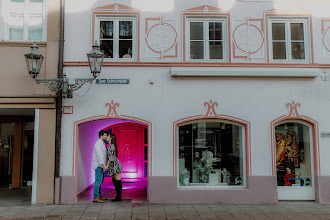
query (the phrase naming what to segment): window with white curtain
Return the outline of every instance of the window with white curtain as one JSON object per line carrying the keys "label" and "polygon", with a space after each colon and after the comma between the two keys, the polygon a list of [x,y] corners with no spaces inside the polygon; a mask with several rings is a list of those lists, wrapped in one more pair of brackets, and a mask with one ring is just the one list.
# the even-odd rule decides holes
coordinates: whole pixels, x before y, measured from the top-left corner
{"label": "window with white curtain", "polygon": [[11,41],[45,41],[45,0],[7,0],[4,11],[5,15],[4,29],[5,28],[3,39]]}

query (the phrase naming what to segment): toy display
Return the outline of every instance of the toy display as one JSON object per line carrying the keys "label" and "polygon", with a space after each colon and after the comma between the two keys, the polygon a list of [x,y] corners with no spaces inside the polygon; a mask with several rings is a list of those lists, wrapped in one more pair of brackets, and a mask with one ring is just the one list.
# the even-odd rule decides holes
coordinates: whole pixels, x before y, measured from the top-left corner
{"label": "toy display", "polygon": [[305,161],[305,156],[304,152],[306,151],[305,144],[310,144],[307,142],[299,142],[299,137],[303,140],[303,125],[293,123],[289,123],[278,126],[275,134],[276,142],[276,162],[277,172],[278,186],[307,186],[308,182],[306,182],[304,178],[308,178],[306,169],[308,169],[310,174],[310,165],[306,168]]}

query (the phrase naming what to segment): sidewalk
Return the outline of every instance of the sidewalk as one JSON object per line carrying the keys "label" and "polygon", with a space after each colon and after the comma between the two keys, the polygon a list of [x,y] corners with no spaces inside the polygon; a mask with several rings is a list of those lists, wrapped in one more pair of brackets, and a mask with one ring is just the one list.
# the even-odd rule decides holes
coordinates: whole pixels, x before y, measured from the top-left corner
{"label": "sidewalk", "polygon": [[276,204],[262,205],[216,204],[159,204],[137,203],[132,203],[125,201],[118,203],[114,203],[107,200],[104,204],[90,203],[81,203],[73,205],[48,205],[26,206],[8,206],[2,205],[0,208],[0,219],[49,219],[53,220],[58,219],[119,219],[127,220],[132,219],[148,219],[153,220],[172,219],[186,219],[190,220],[201,219],[206,219],[210,220],[217,219],[229,220],[238,219],[246,220],[251,219],[261,220],[268,219],[278,220],[285,219],[309,220],[324,219],[330,219],[330,205],[324,205],[312,202],[281,202]]}

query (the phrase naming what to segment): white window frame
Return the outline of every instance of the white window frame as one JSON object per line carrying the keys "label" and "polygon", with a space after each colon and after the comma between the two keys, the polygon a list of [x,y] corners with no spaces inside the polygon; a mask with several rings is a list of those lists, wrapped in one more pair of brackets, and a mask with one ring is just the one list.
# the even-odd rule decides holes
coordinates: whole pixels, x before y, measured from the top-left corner
{"label": "white window frame", "polygon": [[[29,8],[30,0],[24,0],[24,5],[25,3],[24,10],[23,39],[24,40],[10,40],[9,37],[9,27],[8,22],[10,18],[10,11],[4,9],[9,9],[11,1],[9,0],[3,0],[2,3],[2,22],[3,26],[2,31],[3,29],[2,35],[0,32],[0,38],[5,41],[11,41],[28,42],[32,42],[37,40],[28,40],[28,37],[29,23],[27,22],[29,14],[28,15],[27,9]],[[42,40],[36,42],[46,42],[47,36],[47,15],[46,17],[47,9],[47,0],[43,0],[43,8],[42,17],[43,21],[42,28]]]}
{"label": "white window frame", "polygon": [[[189,62],[228,62],[228,25],[227,18],[222,16],[195,17],[197,16],[192,17],[188,16],[190,17],[186,17],[185,26],[186,27],[185,34],[186,32],[185,39],[185,48],[186,60]],[[204,24],[203,28],[204,28],[203,34],[204,50],[204,59],[191,59],[190,56],[190,23],[193,22],[203,22]],[[223,59],[210,59],[209,56],[209,27],[208,23],[210,22],[221,22],[222,24],[222,31],[223,55]]]}
{"label": "white window frame", "polygon": [[[311,61],[311,41],[309,25],[309,18],[280,18],[270,17],[268,20],[268,34],[269,56],[269,62],[274,63],[310,63]],[[304,31],[304,42],[305,58],[304,60],[292,59],[291,42],[291,31],[290,24],[292,23],[303,23]],[[274,23],[280,23],[285,24],[285,32],[286,54],[286,59],[273,59],[273,50],[272,29],[272,24]]]}
{"label": "white window frame", "polygon": [[176,127],[177,136],[176,141],[178,147],[176,151],[177,158],[177,162],[176,166],[177,174],[180,175],[179,170],[179,165],[180,167],[179,160],[179,127],[182,126],[192,124],[198,122],[216,122],[229,124],[238,126],[242,129],[241,132],[242,136],[241,137],[242,143],[240,143],[240,149],[242,149],[242,154],[243,180],[241,185],[217,185],[219,186],[212,185],[207,183],[199,185],[197,183],[196,185],[184,186],[180,185],[179,178],[179,176],[177,176],[177,188],[180,190],[217,190],[221,189],[226,190],[235,190],[246,189],[247,185],[246,168],[247,170],[246,163],[246,135],[246,126],[243,125],[238,123],[226,120],[218,119],[205,119],[201,120],[196,120],[183,123]]}
{"label": "white window frame", "polygon": [[[113,44],[113,58],[105,58],[104,61],[127,62],[137,61],[138,56],[137,35],[137,17],[135,16],[109,16],[103,15],[101,16],[97,16],[95,20],[96,25],[95,26],[94,34],[95,38],[99,45],[100,45],[100,22],[103,21],[113,21],[114,23]],[[132,58],[119,58],[119,21],[133,21],[132,42]]]}

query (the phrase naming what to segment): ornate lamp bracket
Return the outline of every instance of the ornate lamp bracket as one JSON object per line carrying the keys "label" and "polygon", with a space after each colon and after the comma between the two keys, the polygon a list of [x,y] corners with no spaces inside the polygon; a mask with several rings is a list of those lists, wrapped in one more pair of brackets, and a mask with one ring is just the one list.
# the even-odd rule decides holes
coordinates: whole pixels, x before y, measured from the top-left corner
{"label": "ornate lamp bracket", "polygon": [[35,79],[37,83],[38,84],[42,83],[46,85],[49,89],[56,92],[62,90],[64,99],[65,98],[72,98],[73,96],[73,91],[77,90],[83,86],[84,84],[88,82],[91,83],[93,82],[94,78],[87,78],[75,79],[75,84],[69,84],[69,81],[65,74],[63,78],[51,79]]}

